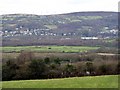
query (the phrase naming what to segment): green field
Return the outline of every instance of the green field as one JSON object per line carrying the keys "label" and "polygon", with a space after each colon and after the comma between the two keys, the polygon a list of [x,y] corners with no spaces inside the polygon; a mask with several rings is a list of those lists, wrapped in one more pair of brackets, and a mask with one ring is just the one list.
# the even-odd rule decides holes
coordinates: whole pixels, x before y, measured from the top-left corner
{"label": "green field", "polygon": [[40,80],[28,80],[12,81],[6,81],[2,82],[3,89],[4,88],[118,88],[118,75],[111,75],[107,76],[96,76],[80,77],[68,78],[56,79]]}
{"label": "green field", "polygon": [[91,50],[95,50],[99,48],[100,47],[95,47],[81,46],[19,46],[15,47],[9,46],[10,47],[7,46],[5,47],[0,47],[0,51],[1,50],[4,52],[20,52],[22,50],[28,50],[38,52],[74,52],[72,53],[81,52],[85,52]]}

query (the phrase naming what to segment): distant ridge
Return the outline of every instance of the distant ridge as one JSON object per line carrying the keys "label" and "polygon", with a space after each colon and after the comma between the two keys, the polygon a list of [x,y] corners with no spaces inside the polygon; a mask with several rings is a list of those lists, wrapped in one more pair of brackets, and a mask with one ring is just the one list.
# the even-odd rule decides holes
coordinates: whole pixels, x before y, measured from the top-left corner
{"label": "distant ridge", "polygon": [[93,38],[100,39],[98,38],[104,39],[109,38],[107,39],[112,39],[117,37],[118,35],[118,13],[116,12],[106,12],[102,11],[98,12],[93,11],[91,12],[77,12],[61,14],[49,15],[43,15],[25,14],[10,14],[2,15],[2,20],[1,18],[2,24],[0,24],[0,28],[2,28],[1,34],[3,37],[3,45],[83,45],[83,43],[88,46],[88,42],[82,42],[81,39],[90,39],[88,38],[95,39]]}
{"label": "distant ridge", "polygon": [[[32,14],[22,13],[10,14],[2,14],[2,16],[7,15],[33,15],[40,16],[44,16],[57,15],[63,15],[70,14],[74,14],[87,13],[117,13],[119,12],[111,11],[83,11],[81,12],[71,12],[67,13],[55,14],[42,15],[36,14]],[[1,15],[0,14],[0,16],[1,16]]]}

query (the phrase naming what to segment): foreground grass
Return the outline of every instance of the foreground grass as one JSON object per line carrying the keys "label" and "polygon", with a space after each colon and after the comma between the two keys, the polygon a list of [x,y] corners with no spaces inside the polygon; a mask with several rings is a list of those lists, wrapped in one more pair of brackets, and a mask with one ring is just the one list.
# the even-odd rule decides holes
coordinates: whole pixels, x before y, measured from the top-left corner
{"label": "foreground grass", "polygon": [[118,88],[118,76],[116,75],[112,75],[108,76],[98,76],[84,77],[80,77],[68,78],[56,79],[40,80],[29,80],[13,81],[6,81],[2,82],[3,89],[4,88]]}
{"label": "foreground grass", "polygon": [[4,47],[0,47],[0,51],[1,50],[4,52],[14,52],[12,51],[16,52],[20,52],[22,50],[29,50],[37,52],[83,52],[91,50],[95,50],[99,48],[100,47],[96,47],[82,46],[19,46],[15,47],[11,46],[8,46]]}

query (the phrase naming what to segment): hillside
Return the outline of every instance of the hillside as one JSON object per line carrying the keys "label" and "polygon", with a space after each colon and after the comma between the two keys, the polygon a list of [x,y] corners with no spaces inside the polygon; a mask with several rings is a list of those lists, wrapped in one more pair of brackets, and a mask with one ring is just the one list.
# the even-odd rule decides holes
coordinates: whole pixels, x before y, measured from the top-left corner
{"label": "hillside", "polygon": [[[80,40],[88,39],[90,40],[107,39],[116,38],[118,33],[117,24],[118,26],[117,17],[118,17],[117,12],[74,12],[76,13],[72,13],[53,15],[41,15],[23,14],[16,14],[2,15],[2,24],[0,24],[0,28],[2,28],[2,30],[0,33],[3,37],[3,45],[82,45]],[[86,42],[82,42],[85,43],[86,45]]]}

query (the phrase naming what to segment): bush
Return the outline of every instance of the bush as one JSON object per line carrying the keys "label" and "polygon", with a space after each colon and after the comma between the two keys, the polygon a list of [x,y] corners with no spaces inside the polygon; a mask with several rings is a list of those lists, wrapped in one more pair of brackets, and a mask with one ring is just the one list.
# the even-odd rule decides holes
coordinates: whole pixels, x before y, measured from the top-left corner
{"label": "bush", "polygon": [[76,70],[75,66],[68,64],[64,67],[64,72],[66,76],[67,77],[74,76],[74,74]]}
{"label": "bush", "polygon": [[[95,69],[92,62],[88,61],[90,62],[86,62],[86,72],[90,72],[89,73],[90,74],[92,74],[93,71],[94,73],[94,69]],[[87,74],[89,74],[87,73],[85,73]]]}
{"label": "bush", "polygon": [[30,76],[30,77],[34,79],[43,78],[43,74],[45,70],[46,67],[44,62],[42,61],[44,60],[32,60],[29,66]]}
{"label": "bush", "polygon": [[2,78],[3,82],[5,80],[10,80],[14,79],[14,78],[16,74],[16,70],[20,68],[17,66],[17,63],[16,65],[14,61],[9,61],[11,60],[7,61],[5,65],[2,66]]}
{"label": "bush", "polygon": [[50,58],[48,57],[47,56],[44,60],[45,64],[49,64],[50,62]]}
{"label": "bush", "polygon": [[117,74],[120,74],[120,61],[119,61],[116,68]]}
{"label": "bush", "polygon": [[21,51],[20,55],[18,57],[18,64],[23,64],[28,61],[30,61],[34,59],[35,59],[34,53],[29,51]]}
{"label": "bush", "polygon": [[101,67],[100,65],[98,70],[100,75],[104,75],[108,73],[109,69],[109,68],[106,64],[102,64]]}

